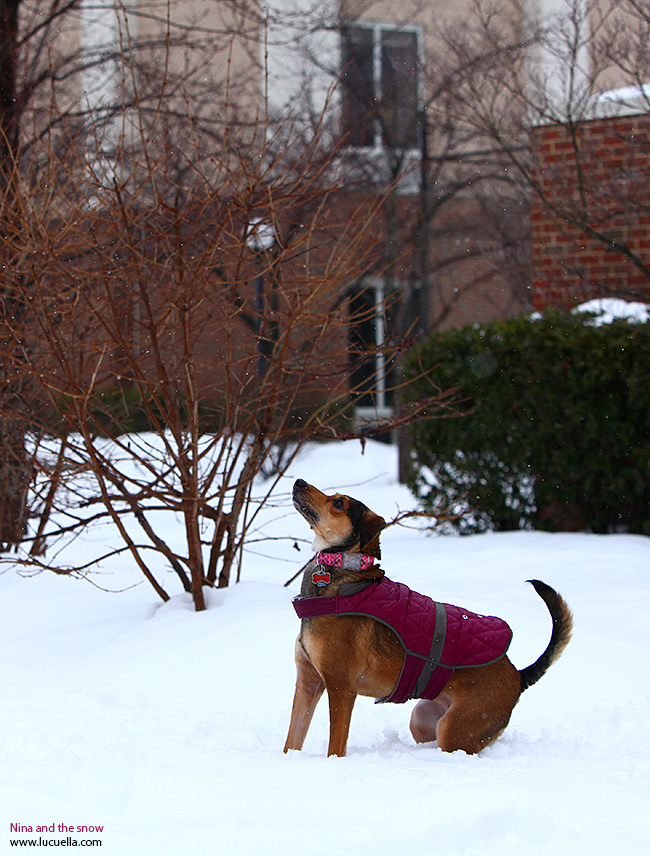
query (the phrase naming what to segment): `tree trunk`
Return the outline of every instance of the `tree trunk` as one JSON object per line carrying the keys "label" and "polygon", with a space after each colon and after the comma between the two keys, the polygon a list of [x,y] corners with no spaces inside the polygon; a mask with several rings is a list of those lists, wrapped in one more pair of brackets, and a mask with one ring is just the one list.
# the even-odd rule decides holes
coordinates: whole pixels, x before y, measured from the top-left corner
{"label": "tree trunk", "polygon": [[[11,180],[16,161],[18,142],[18,110],[16,80],[17,43],[18,25],[18,8],[21,0],[0,0],[0,194],[4,195]],[[5,203],[3,198],[0,202]]]}
{"label": "tree trunk", "polygon": [[[0,286],[0,548],[5,549],[20,542],[26,531],[27,515],[27,494],[31,473],[31,463],[24,444],[25,426],[17,411],[17,405],[20,401],[20,391],[16,387],[16,380],[11,379],[14,337],[5,334],[5,319],[11,323],[7,326],[14,328],[18,311],[10,283],[6,281]],[[0,240],[3,246],[1,259],[5,272],[10,272],[16,262],[11,232],[14,214],[14,186],[19,140],[19,111],[16,80],[17,62],[18,10],[21,0],[0,0]]]}
{"label": "tree trunk", "polygon": [[7,411],[8,402],[6,394],[0,393],[0,549],[5,549],[20,542],[26,533],[27,515],[27,495],[31,474],[31,461],[25,448],[23,428]]}

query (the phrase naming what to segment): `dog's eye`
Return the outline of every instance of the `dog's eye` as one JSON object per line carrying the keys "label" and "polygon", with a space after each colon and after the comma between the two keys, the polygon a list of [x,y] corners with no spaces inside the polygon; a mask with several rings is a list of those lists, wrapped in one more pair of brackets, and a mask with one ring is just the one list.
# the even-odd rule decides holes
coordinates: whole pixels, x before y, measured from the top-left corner
{"label": "dog's eye", "polygon": [[342,498],[338,497],[334,498],[332,503],[333,505],[336,509],[343,509],[344,507],[344,502]]}

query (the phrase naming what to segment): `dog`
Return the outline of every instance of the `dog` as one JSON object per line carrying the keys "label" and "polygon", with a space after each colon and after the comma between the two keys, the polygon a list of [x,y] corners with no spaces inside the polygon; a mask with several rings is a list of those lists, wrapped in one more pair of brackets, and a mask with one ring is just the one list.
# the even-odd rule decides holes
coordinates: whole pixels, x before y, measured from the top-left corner
{"label": "dog", "polygon": [[[377,561],[381,558],[380,534],[386,525],[385,520],[356,499],[339,493],[329,496],[299,478],[293,486],[293,504],[314,532],[313,548],[317,555],[305,566],[300,593],[293,604],[302,622],[295,649],[297,676],[290,724],[284,751],[301,750],[318,701],[327,690],[330,723],[328,755],[345,756],[352,712],[357,695],[374,697],[379,701],[405,702],[408,698],[421,698],[411,711],[410,730],[416,743],[436,741],[441,751],[477,753],[501,735],[522,692],[539,680],[568,644],[572,628],[572,614],[563,597],[539,580],[529,580],[548,607],[554,625],[546,651],[529,667],[518,671],[505,654],[511,635],[510,627],[499,618],[481,616],[448,604],[438,603],[386,578]],[[391,616],[387,619],[377,604],[380,600],[390,602]],[[479,654],[469,652],[472,638],[479,641]],[[398,628],[392,615],[399,613],[405,624]],[[414,626],[425,630],[421,640],[412,633]]]}

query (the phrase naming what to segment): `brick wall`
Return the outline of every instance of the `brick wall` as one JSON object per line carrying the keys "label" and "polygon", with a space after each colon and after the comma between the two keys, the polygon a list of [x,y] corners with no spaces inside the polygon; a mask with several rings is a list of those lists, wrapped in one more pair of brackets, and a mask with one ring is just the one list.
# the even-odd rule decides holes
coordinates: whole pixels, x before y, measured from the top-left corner
{"label": "brick wall", "polygon": [[535,158],[534,176],[540,191],[532,195],[531,217],[532,300],[536,309],[554,306],[567,308],[595,297],[617,295],[630,299],[650,299],[650,115],[644,114],[583,122],[573,130],[565,125],[549,125],[533,129],[533,146]]}

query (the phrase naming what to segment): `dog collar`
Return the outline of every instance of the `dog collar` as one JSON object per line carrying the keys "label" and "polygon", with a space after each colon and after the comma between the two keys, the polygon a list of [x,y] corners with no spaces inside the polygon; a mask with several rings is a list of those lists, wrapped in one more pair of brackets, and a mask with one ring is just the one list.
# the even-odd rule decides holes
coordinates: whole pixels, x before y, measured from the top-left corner
{"label": "dog collar", "polygon": [[367,570],[374,566],[376,557],[354,553],[333,553],[319,552],[315,558],[316,564],[322,567],[331,567],[340,568],[344,570],[361,571]]}

